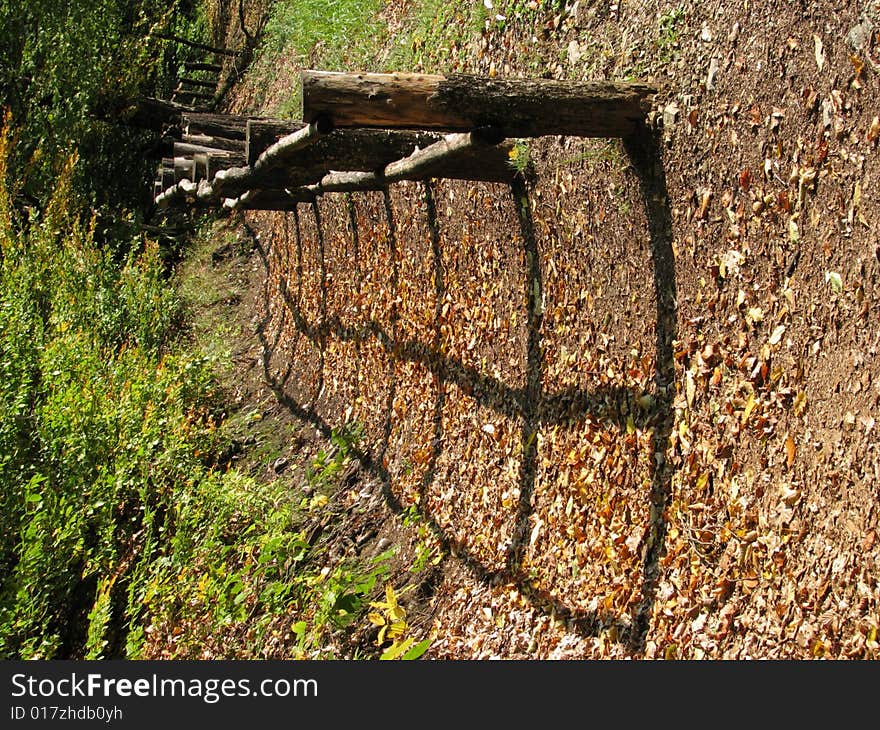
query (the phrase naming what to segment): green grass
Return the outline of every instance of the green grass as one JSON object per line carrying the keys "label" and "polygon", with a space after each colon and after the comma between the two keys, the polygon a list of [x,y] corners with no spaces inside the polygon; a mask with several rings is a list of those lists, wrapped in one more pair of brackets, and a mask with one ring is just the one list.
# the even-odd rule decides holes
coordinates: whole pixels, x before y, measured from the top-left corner
{"label": "green grass", "polygon": [[[334,0],[330,2],[282,0],[276,3],[266,27],[258,57],[249,74],[259,87],[266,89],[275,78],[276,68],[291,61],[299,67],[335,71],[415,71],[429,73],[449,72],[454,64],[457,47],[480,37],[489,14],[482,2],[471,4],[449,3],[442,0],[421,0],[413,4],[410,15],[392,37],[380,13],[384,5],[382,0]],[[301,93],[297,85],[286,99],[265,113],[286,118],[298,118],[301,110]]]}
{"label": "green grass", "polygon": [[[324,71],[363,70],[379,42],[386,37],[387,32],[376,17],[383,5],[382,0],[282,0],[276,2],[266,26],[258,58],[251,73],[267,85],[274,77],[274,69],[282,62],[292,61],[303,69],[318,65]],[[301,96],[296,89],[277,109],[267,111],[284,118],[296,118],[300,116]]]}

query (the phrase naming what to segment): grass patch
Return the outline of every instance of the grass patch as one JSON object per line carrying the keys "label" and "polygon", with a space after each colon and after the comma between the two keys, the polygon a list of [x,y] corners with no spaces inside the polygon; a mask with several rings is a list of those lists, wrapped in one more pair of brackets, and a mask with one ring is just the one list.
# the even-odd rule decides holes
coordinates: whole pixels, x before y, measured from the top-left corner
{"label": "grass patch", "polygon": [[[387,29],[377,16],[383,5],[382,0],[283,0],[274,4],[272,13],[266,25],[259,55],[251,73],[265,87],[271,84],[275,77],[275,67],[291,61],[301,68],[319,67],[330,71],[363,70],[381,42],[387,37]],[[265,111],[284,118],[296,118],[300,116],[301,94],[297,87],[277,108]]]}

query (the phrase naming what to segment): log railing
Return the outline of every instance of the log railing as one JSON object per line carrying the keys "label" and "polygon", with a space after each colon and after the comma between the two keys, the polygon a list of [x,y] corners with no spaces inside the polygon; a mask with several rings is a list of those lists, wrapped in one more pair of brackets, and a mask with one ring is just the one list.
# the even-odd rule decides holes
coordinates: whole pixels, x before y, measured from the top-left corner
{"label": "log railing", "polygon": [[385,74],[302,71],[302,121],[253,118],[190,112],[180,113],[179,138],[169,141],[173,154],[163,159],[154,187],[154,201],[160,207],[184,205],[230,209],[286,210],[330,192],[381,189],[400,181],[442,178],[508,183],[518,174],[509,159],[514,139],[561,135],[588,137],[626,137],[642,126],[656,89],[644,83],[575,82],[540,79],[492,79],[461,75]]}

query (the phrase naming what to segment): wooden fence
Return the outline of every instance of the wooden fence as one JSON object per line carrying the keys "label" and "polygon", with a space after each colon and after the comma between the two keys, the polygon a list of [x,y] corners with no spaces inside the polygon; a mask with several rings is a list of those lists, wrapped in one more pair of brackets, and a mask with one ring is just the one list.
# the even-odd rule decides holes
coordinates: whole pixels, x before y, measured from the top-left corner
{"label": "wooden fence", "polygon": [[182,111],[176,139],[170,140],[155,182],[154,199],[158,207],[193,206],[233,209],[286,210],[328,192],[382,189],[398,181],[437,178],[508,182],[517,174],[509,159],[515,139],[560,135],[587,137],[626,137],[643,123],[656,90],[644,83],[573,82],[541,79],[504,79],[459,75],[388,74],[309,71],[302,71],[302,121],[294,121]]}

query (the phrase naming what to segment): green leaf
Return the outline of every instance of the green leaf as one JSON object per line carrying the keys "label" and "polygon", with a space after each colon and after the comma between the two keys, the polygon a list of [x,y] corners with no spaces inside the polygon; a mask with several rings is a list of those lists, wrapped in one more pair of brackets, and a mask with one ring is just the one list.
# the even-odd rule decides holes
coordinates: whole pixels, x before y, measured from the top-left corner
{"label": "green leaf", "polygon": [[380,660],[393,660],[398,658],[411,647],[414,641],[413,637],[410,637],[400,642],[396,642],[380,656]]}
{"label": "green leaf", "polygon": [[832,288],[836,293],[840,293],[843,289],[843,285],[841,276],[838,272],[826,271],[825,276],[826,283],[830,284]]}
{"label": "green leaf", "polygon": [[424,654],[433,641],[429,638],[416,644],[401,657],[402,660],[413,660],[417,659]]}

